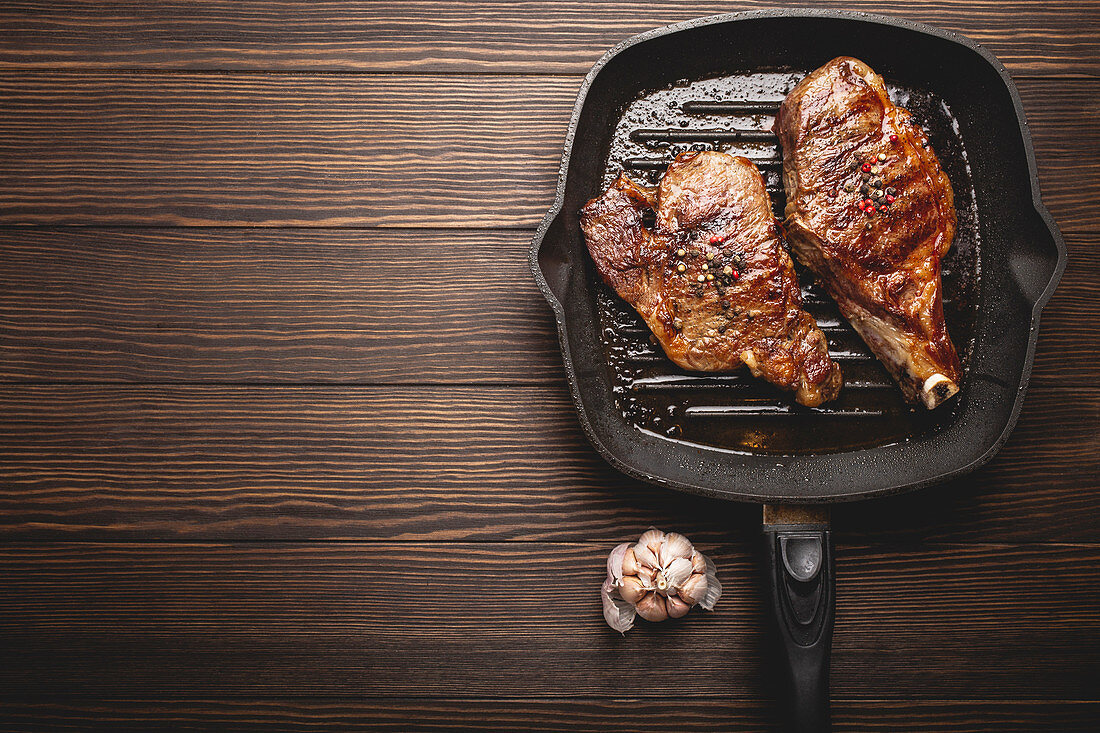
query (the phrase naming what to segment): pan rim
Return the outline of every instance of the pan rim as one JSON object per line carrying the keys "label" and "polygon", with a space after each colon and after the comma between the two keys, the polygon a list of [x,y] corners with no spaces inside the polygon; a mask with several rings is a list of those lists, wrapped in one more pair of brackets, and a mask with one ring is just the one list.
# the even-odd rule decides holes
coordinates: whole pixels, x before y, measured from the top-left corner
{"label": "pan rim", "polygon": [[[585,76],[580,87],[567,130],[554,202],[537,229],[529,251],[529,261],[537,284],[554,313],[564,363],[573,402],[586,437],[602,457],[619,471],[633,478],[706,496],[750,502],[823,503],[843,502],[919,489],[963,476],[985,464],[999,451],[1017,423],[1033,366],[1041,313],[1063,275],[1068,258],[1067,246],[1050,213],[1042,202],[1033,145],[1018,91],[1006,68],[991,52],[964,35],[907,19],[870,13],[828,9],[769,9],[701,17],[649,30],[621,41],[604,53]],[[759,493],[716,488],[701,483],[655,475],[628,463],[606,445],[593,426],[582,398],[570,344],[565,309],[552,290],[539,263],[539,255],[548,231],[562,213],[575,135],[589,91],[597,76],[610,61],[626,49],[653,39],[704,26],[754,20],[763,18],[838,19],[893,27],[928,35],[962,46],[977,55],[997,73],[1012,102],[1028,168],[1032,207],[1046,229],[1057,252],[1057,260],[1049,281],[1038,296],[1031,299],[1031,328],[1021,369],[1021,378],[1007,419],[998,435],[984,452],[968,462],[946,471],[934,472],[926,478],[873,489],[861,488],[814,497],[800,496],[763,496]],[[859,451],[839,451],[836,455],[856,455]]]}

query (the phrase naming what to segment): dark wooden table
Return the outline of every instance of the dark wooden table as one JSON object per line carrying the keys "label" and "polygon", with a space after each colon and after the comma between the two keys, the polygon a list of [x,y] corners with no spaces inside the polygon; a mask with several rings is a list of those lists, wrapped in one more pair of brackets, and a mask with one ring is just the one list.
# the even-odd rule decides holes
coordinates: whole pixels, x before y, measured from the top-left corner
{"label": "dark wooden table", "polygon": [[[765,6],[760,3],[482,3],[108,2],[86,5],[28,0],[0,9],[0,729],[237,729],[722,730],[771,730],[775,704],[764,678],[757,554],[759,507],[709,502],[638,484],[612,471],[584,441],[568,397],[551,317],[526,268],[528,240],[551,200],[568,116],[582,75],[607,47],[637,31],[699,15]],[[838,730],[1097,730],[1100,725],[1100,517],[1096,307],[1100,264],[1100,13],[1095,2],[846,2],[846,8],[902,14],[970,35],[999,55],[1018,82],[1035,142],[1044,198],[1069,241],[1070,268],[1044,315],[1031,389],[1018,428],[999,456],[977,474],[931,491],[836,509],[838,602],[832,688]],[[604,626],[597,597],[607,551],[652,524],[685,532],[715,558],[727,592],[715,613],[617,635]]]}

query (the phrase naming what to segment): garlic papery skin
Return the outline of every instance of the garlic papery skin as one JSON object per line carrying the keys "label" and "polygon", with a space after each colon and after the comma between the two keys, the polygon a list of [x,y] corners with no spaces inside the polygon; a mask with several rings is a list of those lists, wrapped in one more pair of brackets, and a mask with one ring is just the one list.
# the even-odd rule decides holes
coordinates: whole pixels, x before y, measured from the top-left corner
{"label": "garlic papery skin", "polygon": [[688,578],[692,573],[692,565],[689,559],[681,557],[672,560],[663,572],[663,574],[668,584],[673,588],[679,588]]}
{"label": "garlic papery skin", "polygon": [[605,618],[611,627],[623,633],[634,625],[635,614],[651,622],[683,617],[695,604],[710,611],[721,596],[722,588],[717,578],[714,563],[696,549],[686,537],[678,533],[665,533],[651,527],[634,543],[622,543],[611,551],[607,565],[607,575],[602,591]]}
{"label": "garlic papery skin", "polygon": [[658,553],[660,562],[662,566],[667,566],[676,559],[685,558],[690,559],[694,548],[689,540],[684,536],[678,533],[669,533],[661,545]]}
{"label": "garlic papery skin", "polygon": [[634,605],[617,596],[617,592],[610,578],[604,581],[601,595],[603,603],[603,609],[605,620],[611,628],[624,633],[632,627],[637,612]]}

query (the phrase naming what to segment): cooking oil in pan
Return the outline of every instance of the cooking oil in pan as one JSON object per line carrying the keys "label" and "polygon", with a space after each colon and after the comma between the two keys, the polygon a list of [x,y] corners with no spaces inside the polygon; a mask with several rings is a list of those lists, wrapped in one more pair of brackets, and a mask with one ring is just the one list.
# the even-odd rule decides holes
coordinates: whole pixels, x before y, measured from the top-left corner
{"label": "cooking oil in pan", "polygon": [[[839,313],[834,303],[813,282],[811,273],[798,266],[805,304],[829,339],[830,353],[844,372],[845,384],[839,399],[817,409],[796,405],[790,395],[750,376],[746,370],[728,374],[686,373],[667,359],[640,317],[595,277],[591,291],[596,293],[602,339],[618,405],[625,418],[640,429],[669,439],[741,452],[783,454],[838,452],[895,443],[940,429],[955,418],[955,400],[934,411],[911,407],[902,398],[893,380]],[[680,82],[639,96],[624,111],[613,134],[603,180],[605,188],[623,171],[639,182],[655,183],[674,156],[688,150],[718,150],[752,159],[761,170],[778,217],[785,206],[778,141],[770,131],[778,105],[805,73],[787,70]],[[965,367],[972,347],[980,274],[980,241],[975,193],[965,148],[957,122],[943,100],[931,92],[888,84],[893,101],[911,111],[914,121],[923,126],[954,188],[958,225],[953,248],[943,262],[944,311],[950,333]]]}

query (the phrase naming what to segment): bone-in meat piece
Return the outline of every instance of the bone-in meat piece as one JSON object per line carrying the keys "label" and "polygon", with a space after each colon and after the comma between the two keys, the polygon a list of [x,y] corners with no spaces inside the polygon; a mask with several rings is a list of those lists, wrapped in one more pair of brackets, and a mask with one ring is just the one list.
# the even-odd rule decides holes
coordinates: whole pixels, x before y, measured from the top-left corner
{"label": "bone-in meat piece", "polygon": [[[746,364],[754,375],[792,392],[799,403],[813,407],[836,397],[842,383],[839,367],[830,359],[824,335],[801,305],[801,294],[790,257],[782,245],[760,173],[750,160],[717,152],[683,153],[672,163],[656,189],[639,186],[623,175],[602,195],[589,202],[581,211],[581,223],[589,251],[603,280],[640,313],[671,360],[688,371],[730,371]],[[647,227],[643,220],[648,210],[655,212],[655,226]]]}
{"label": "bone-in meat piece", "polygon": [[815,273],[844,315],[899,384],[906,398],[932,409],[959,391],[961,363],[947,332],[942,310],[941,261],[952,244],[956,225],[952,188],[921,128],[913,124],[907,111],[891,103],[882,78],[857,59],[840,57],[810,74],[791,91],[781,106],[775,127],[783,149],[783,177],[787,198],[785,228],[796,257]]}

